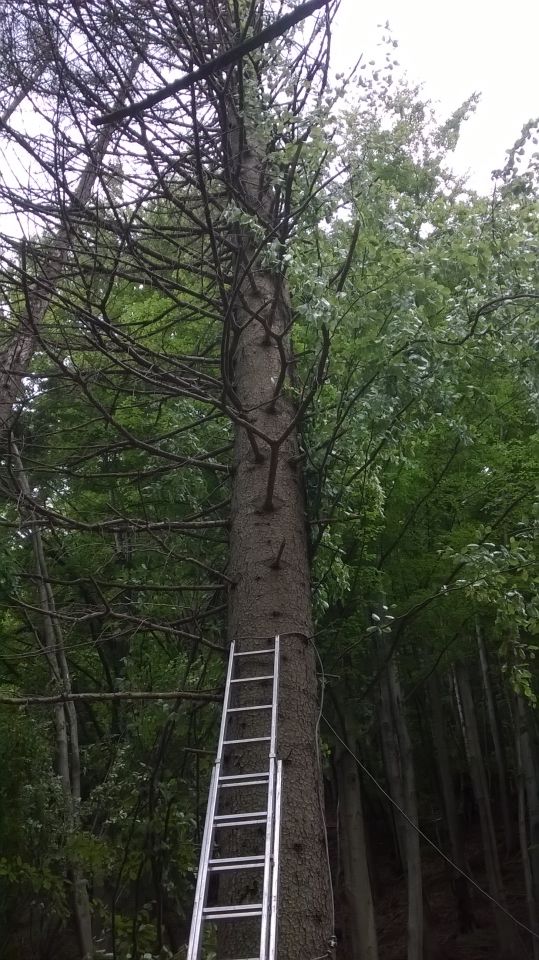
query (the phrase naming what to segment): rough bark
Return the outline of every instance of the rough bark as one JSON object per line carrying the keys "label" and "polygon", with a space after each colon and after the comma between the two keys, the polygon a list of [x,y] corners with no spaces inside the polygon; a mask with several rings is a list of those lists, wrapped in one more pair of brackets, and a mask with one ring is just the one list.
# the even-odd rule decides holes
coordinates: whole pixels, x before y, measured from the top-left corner
{"label": "rough bark", "polygon": [[349,960],[378,960],[377,937],[365,838],[365,829],[362,805],[360,780],[357,765],[349,752],[343,750],[336,759],[339,794],[340,837],[342,838],[340,857],[343,869],[345,897],[348,909],[347,914],[349,921],[346,933]]}
{"label": "rough bark", "polygon": [[[299,453],[293,432],[280,450],[271,511],[264,508],[268,482],[268,458],[257,464],[244,429],[238,429],[231,518],[230,575],[236,583],[231,595],[229,620],[231,636],[247,638],[244,645],[277,632],[282,638],[279,726],[279,753],[284,762],[279,939],[281,954],[292,960],[325,954],[330,935],[328,873],[320,803],[320,775],[317,764],[317,685],[315,656],[311,641],[312,627],[305,516],[299,472],[291,462]],[[279,376],[280,362],[276,346],[264,344],[264,332],[258,323],[249,323],[242,332],[236,355],[236,388],[244,408],[259,408],[255,425],[271,435],[278,435],[289,423],[294,411],[286,400],[279,401],[274,414],[266,412],[262,405],[272,397],[274,379]],[[274,299],[271,276],[257,276],[255,289],[246,293],[247,307],[256,312]],[[282,541],[286,544],[278,566],[273,565]]]}
{"label": "rough bark", "polygon": [[500,805],[504,829],[506,853],[511,853],[514,845],[513,827],[511,819],[508,786],[508,781],[505,758],[496,705],[492,685],[486,647],[480,626],[476,622],[476,634],[482,678],[485,694],[490,731],[494,748],[498,781],[498,786]]}
{"label": "rough bark", "polygon": [[[237,273],[245,275],[237,291],[233,355],[234,377],[233,390],[243,413],[257,434],[238,424],[236,431],[231,517],[229,574],[235,585],[230,594],[229,633],[245,647],[263,646],[277,632],[282,638],[281,676],[277,750],[283,761],[283,794],[278,939],[278,956],[293,960],[328,956],[332,933],[332,913],[317,744],[318,698],[312,619],[305,508],[294,419],[297,411],[283,389],[275,400],[275,385],[282,382],[284,352],[288,356],[286,333],[291,321],[289,294],[283,277],[260,265],[247,230],[235,236],[238,247]],[[264,153],[247,121],[241,124],[232,97],[227,105],[229,164],[235,172],[235,197],[267,229],[270,218],[271,190],[265,179]],[[223,957],[245,956],[248,944],[237,922],[226,931],[220,945]],[[235,749],[230,761],[236,769],[253,769],[262,762],[260,750]],[[250,719],[249,734],[256,735],[256,720]],[[246,884],[244,899],[251,899],[253,894]],[[275,442],[265,444],[261,434]],[[254,852],[245,846],[244,855]]]}

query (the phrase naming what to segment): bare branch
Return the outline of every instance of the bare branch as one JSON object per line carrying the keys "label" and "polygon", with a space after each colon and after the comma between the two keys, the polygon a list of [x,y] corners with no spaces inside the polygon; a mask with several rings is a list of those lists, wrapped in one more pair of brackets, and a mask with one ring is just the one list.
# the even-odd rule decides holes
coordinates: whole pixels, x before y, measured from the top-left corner
{"label": "bare branch", "polygon": [[0,704],[16,706],[59,704],[70,702],[104,702],[129,701],[188,700],[197,702],[214,702],[218,703],[222,701],[222,694],[210,691],[177,691],[156,692],[148,691],[95,692],[60,694],[47,696],[35,695],[12,697],[0,695]]}
{"label": "bare branch", "polygon": [[327,4],[327,0],[309,0],[264,29],[258,34],[243,41],[231,49],[222,53],[207,63],[164,87],[135,104],[109,113],[93,121],[95,125],[107,124],[140,114],[145,110],[156,105],[171,96],[207,78],[214,73],[238,62],[248,54],[280,36],[293,26]]}

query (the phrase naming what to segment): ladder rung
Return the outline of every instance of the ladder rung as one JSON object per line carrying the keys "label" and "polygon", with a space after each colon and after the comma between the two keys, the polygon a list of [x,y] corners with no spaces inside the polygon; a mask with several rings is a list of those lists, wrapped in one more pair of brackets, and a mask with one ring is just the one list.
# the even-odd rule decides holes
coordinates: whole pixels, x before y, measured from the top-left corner
{"label": "ladder rung", "polygon": [[220,788],[225,788],[246,786],[248,787],[252,786],[267,785],[269,782],[269,772],[256,772],[256,773],[220,776],[218,782]]}
{"label": "ladder rung", "polygon": [[254,656],[268,654],[275,654],[275,648],[265,648],[263,649],[252,650],[246,651],[241,651],[235,652],[234,656],[238,657],[247,656]]}
{"label": "ladder rung", "polygon": [[208,907],[204,908],[203,913],[204,919],[209,920],[231,919],[257,917],[262,915],[262,903],[254,903],[252,904],[246,904],[232,905],[220,907]]}
{"label": "ladder rung", "polygon": [[242,774],[235,774],[221,775],[219,778],[219,782],[232,781],[246,781],[251,778],[255,777],[256,778],[264,777],[269,778],[269,771],[264,771],[258,772],[259,771],[255,772]]}
{"label": "ladder rung", "polygon": [[265,859],[264,855],[255,855],[257,856],[243,857],[218,858],[210,859],[208,863],[209,869],[215,872],[222,871],[232,870],[255,869],[264,867]]}
{"label": "ladder rung", "polygon": [[264,737],[245,738],[226,740],[223,741],[223,746],[254,743],[261,742],[266,742],[271,740],[271,736],[262,736]]}
{"label": "ladder rung", "polygon": [[267,811],[263,810],[243,813],[221,814],[214,817],[214,828],[222,827],[239,826],[266,823],[267,819]]}
{"label": "ladder rung", "polygon": [[228,708],[227,713],[245,712],[249,711],[266,710],[271,710],[273,705],[271,704],[262,704],[258,705],[247,706]]}
{"label": "ladder rung", "polygon": [[243,683],[261,681],[273,680],[274,678],[273,674],[269,674],[267,675],[263,675],[241,678],[235,678],[231,679],[230,683]]}
{"label": "ladder rung", "polygon": [[235,820],[231,820],[228,822],[215,823],[215,829],[221,827],[231,827],[240,826],[245,827],[257,825],[263,825],[267,823],[267,816],[265,815],[252,819],[239,821]]}
{"label": "ladder rung", "polygon": [[250,787],[259,786],[266,786],[268,783],[268,778],[264,779],[252,779],[248,781],[241,781],[235,780],[225,783],[220,784],[220,788],[225,788],[246,786]]}

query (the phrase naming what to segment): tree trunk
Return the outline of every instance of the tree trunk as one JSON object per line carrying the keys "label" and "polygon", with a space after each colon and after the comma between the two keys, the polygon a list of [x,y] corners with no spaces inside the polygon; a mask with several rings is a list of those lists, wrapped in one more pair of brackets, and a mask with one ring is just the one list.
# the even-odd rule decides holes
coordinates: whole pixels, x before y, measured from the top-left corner
{"label": "tree trunk", "polygon": [[[529,926],[534,931],[538,938],[532,938],[533,960],[539,960],[539,914],[531,862],[530,849],[527,792],[528,783],[525,770],[527,747],[526,740],[527,736],[526,725],[521,723],[521,708],[519,702],[523,699],[517,694],[517,718],[516,745],[518,784],[518,819],[520,846],[524,877]],[[523,703],[524,711],[527,706]]]}
{"label": "tree trunk", "polygon": [[410,820],[400,819],[407,875],[408,904],[407,953],[408,960],[423,960],[424,919],[420,839],[416,829],[419,823],[414,765],[413,751],[403,706],[400,684],[396,662],[390,655],[390,646],[386,637],[381,633],[380,652],[382,661],[387,662],[381,678],[381,694],[382,710],[386,729],[383,735],[386,743],[392,769],[391,776],[395,793],[393,797]]}
{"label": "tree trunk", "polygon": [[495,754],[498,782],[499,797],[504,829],[506,853],[510,854],[514,845],[513,827],[510,812],[508,788],[508,782],[504,752],[495,700],[493,693],[487,654],[486,648],[481,630],[478,622],[476,622],[476,634],[483,685],[485,690],[488,718]]}
{"label": "tree trunk", "polygon": [[[467,872],[467,866],[461,829],[458,818],[450,759],[447,745],[442,707],[442,690],[437,674],[433,673],[429,679],[428,684],[432,723],[432,734],[441,793],[449,837],[451,855],[454,862],[462,871]],[[475,927],[470,889],[465,876],[457,871],[453,871],[452,882],[458,912],[459,932],[466,933]]]}
{"label": "tree trunk", "polygon": [[395,661],[393,658],[388,665],[388,671],[395,727],[400,752],[405,804],[404,809],[411,823],[405,820],[405,832],[408,898],[408,941],[407,954],[408,960],[423,960],[423,942],[424,926],[422,876],[420,839],[416,829],[419,823],[414,764],[413,749],[404,711],[399,677]]}
{"label": "tree trunk", "polygon": [[347,957],[351,960],[378,960],[377,940],[374,911],[368,865],[359,773],[356,762],[348,752],[343,749],[336,761],[338,779],[341,852],[348,923],[346,936],[348,947]]}
{"label": "tree trunk", "polygon": [[527,828],[529,848],[529,856],[533,885],[533,892],[536,910],[539,915],[539,778],[532,736],[530,711],[522,695],[517,695],[517,718],[518,740],[521,768],[521,778],[524,788],[527,813]]}
{"label": "tree trunk", "polygon": [[[234,292],[234,326],[229,330],[231,347],[222,364],[233,372],[233,384],[229,391],[240,412],[236,429],[231,517],[229,575],[235,584],[229,595],[229,634],[245,647],[265,646],[276,632],[282,637],[281,674],[278,725],[278,752],[283,761],[283,792],[278,930],[278,955],[289,960],[328,956],[332,935],[332,906],[323,814],[322,783],[318,749],[318,695],[312,619],[306,519],[295,422],[297,409],[283,388],[290,354],[286,336],[292,319],[286,280],[277,272],[261,265],[254,236],[246,228],[233,236],[237,247],[236,274],[242,278]],[[265,175],[264,146],[256,141],[253,121],[239,115],[231,86],[227,104],[229,170],[233,172],[233,197],[267,232],[271,223],[272,192]],[[219,946],[223,957],[245,957],[247,945],[239,922],[227,926]],[[235,749],[231,760],[236,768],[251,769],[262,762],[258,749]],[[249,736],[256,735],[256,721],[249,719]],[[251,899],[252,891],[245,887],[245,899]],[[242,854],[253,853],[247,842]]]}
{"label": "tree trunk", "polygon": [[[400,809],[404,809],[404,796],[400,760],[393,720],[387,670],[383,669],[380,680],[379,720],[383,759],[390,795]],[[390,814],[392,820],[396,852],[401,868],[405,870],[406,858],[406,849],[404,827],[404,822],[400,814],[392,804]]]}
{"label": "tree trunk", "polygon": [[[467,669],[463,663],[455,664],[455,691],[459,704],[459,711],[462,718],[464,739],[474,794],[478,809],[489,892],[496,901],[505,906],[506,901],[499,860],[491,806],[489,797],[472,693]],[[504,957],[516,957],[523,949],[516,929],[501,911],[494,907],[494,916]]]}
{"label": "tree trunk", "polygon": [[[13,423],[17,404],[21,402],[24,394],[24,378],[39,340],[39,331],[69,257],[71,233],[65,211],[59,210],[58,214],[64,221],[47,243],[48,254],[44,253],[44,260],[36,264],[31,276],[26,275],[26,266],[22,264],[23,281],[27,286],[24,309],[16,320],[16,329],[6,346],[0,352],[0,434],[6,431]],[[104,159],[114,133],[114,126],[105,126],[98,134],[93,145],[88,148],[89,158],[72,193],[72,201],[81,209],[88,204],[94,187],[103,168]],[[127,73],[124,94],[131,86],[142,61],[137,56]]]}
{"label": "tree trunk", "polygon": [[[77,715],[75,705],[71,700],[55,706],[56,747],[58,770],[62,784],[66,817],[66,831],[69,836],[80,827],[80,756]],[[35,526],[30,532],[35,560],[36,575],[45,642],[45,654],[53,682],[65,695],[72,692],[71,678],[65,652],[63,637],[58,618],[48,572],[42,537],[39,528]],[[91,960],[94,954],[90,901],[86,882],[79,863],[72,859],[68,864],[68,878],[71,885],[73,908],[82,960]],[[15,477],[20,490],[28,501],[31,497],[31,491],[16,443],[11,440],[10,449],[15,469]],[[23,502],[22,513],[28,515],[28,504]]]}
{"label": "tree trunk", "polygon": [[0,116],[0,126],[6,125],[9,121],[11,117],[31,91],[34,86],[44,71],[45,67],[41,66],[35,69],[31,76],[24,79],[19,90],[14,94],[9,102]]}

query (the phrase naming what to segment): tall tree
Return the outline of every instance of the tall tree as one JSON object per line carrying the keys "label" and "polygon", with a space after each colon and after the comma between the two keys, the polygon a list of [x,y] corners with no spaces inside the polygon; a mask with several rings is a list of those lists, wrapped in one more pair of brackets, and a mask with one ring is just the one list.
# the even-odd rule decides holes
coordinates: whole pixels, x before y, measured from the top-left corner
{"label": "tall tree", "polygon": [[[264,11],[263,5],[208,0],[199,4],[113,4],[106,13],[100,4],[88,3],[70,10],[29,4],[44,33],[57,38],[51,84],[38,91],[55,122],[44,128],[41,152],[32,151],[23,135],[4,126],[5,136],[27,148],[44,195],[48,197],[47,242],[32,241],[10,265],[10,338],[4,353],[3,425],[8,428],[23,404],[33,405],[27,375],[34,355],[47,371],[34,394],[35,406],[43,409],[52,365],[88,414],[90,408],[116,436],[101,447],[111,476],[131,468],[116,451],[153,453],[158,474],[167,461],[185,470],[232,477],[229,502],[218,499],[218,482],[213,485],[208,512],[181,506],[176,529],[182,538],[209,537],[230,527],[230,544],[224,577],[229,589],[228,634],[244,643],[264,642],[278,632],[284,643],[278,743],[285,762],[279,947],[288,957],[323,956],[333,935],[317,739],[318,692],[311,606],[307,526],[297,428],[324,379],[328,336],[324,335],[299,399],[291,387],[293,310],[287,283],[288,249],[306,203],[319,187],[316,162],[298,163],[322,112],[331,8],[280,41],[278,35],[323,6],[322,1],[303,4],[275,30],[266,29],[284,10]],[[139,497],[97,496],[86,531],[112,540],[120,578],[130,578],[137,528],[170,534],[174,523],[149,518],[157,506],[138,476]],[[22,507],[32,519],[32,537],[43,547],[40,522],[53,543],[58,529],[67,531],[66,545],[81,526],[69,504],[75,487],[58,461],[60,475],[34,476],[21,489]],[[119,131],[108,122],[93,141],[91,120],[110,111],[130,89],[137,68],[141,93],[172,67],[194,77],[160,104],[139,112]],[[78,586],[80,569],[64,559],[69,583],[91,608],[101,607],[105,618],[130,620],[132,589],[128,584],[110,607],[109,588],[94,581]],[[224,427],[223,463],[216,461],[211,448],[194,457],[171,445],[166,435],[190,434],[190,424],[219,418]],[[157,291],[153,307],[140,322],[121,295],[134,286]],[[59,612],[52,600],[51,567],[41,563],[40,581],[49,601],[40,611],[59,637]],[[21,455],[7,449],[10,473],[26,477],[29,442],[20,417]],[[148,397],[161,433],[134,411]],[[226,947],[233,956],[242,952],[242,933],[232,930]],[[124,407],[116,375],[139,396]],[[260,34],[267,43],[246,56],[245,38]],[[71,181],[84,150],[90,157],[76,188]],[[12,188],[13,202],[30,211],[34,200]],[[76,707],[70,701],[56,712],[76,720]],[[117,670],[112,650],[102,666]],[[18,594],[21,608],[30,612],[31,600]],[[113,899],[114,916],[121,907],[119,892]],[[231,463],[227,457],[231,437],[235,447]],[[199,634],[180,629],[193,643]],[[146,520],[128,515],[140,508]],[[113,918],[112,949],[118,948]],[[55,209],[55,195],[66,199]]]}
{"label": "tall tree", "polygon": [[[265,646],[275,632],[283,639],[278,735],[285,764],[282,819],[282,863],[280,869],[279,950],[288,957],[322,956],[332,937],[329,881],[322,819],[320,771],[317,764],[317,686],[305,508],[297,432],[298,421],[323,379],[325,358],[322,354],[312,387],[300,405],[290,395],[291,336],[293,319],[284,256],[293,225],[286,204],[294,188],[293,170],[285,172],[286,195],[280,198],[268,159],[268,138],[264,131],[265,108],[262,79],[271,66],[272,54],[263,53],[250,64],[240,64],[230,77],[221,115],[229,198],[238,208],[238,224],[231,231],[234,282],[227,296],[227,315],[224,319],[224,389],[236,422],[230,525],[230,551],[228,573],[234,585],[230,592],[229,633],[242,644]],[[311,40],[300,52],[289,98],[290,123],[295,126],[307,101],[300,85],[324,67],[324,53],[317,50],[317,26]],[[234,39],[244,35],[247,24],[237,8],[234,15],[226,3],[207,4],[220,29],[221,48],[233,47]],[[236,956],[246,948],[238,923],[226,938],[229,954]],[[233,760],[241,770],[247,759],[238,746]],[[266,249],[273,236],[279,243],[272,258]],[[296,151],[300,150],[306,131],[302,131]],[[254,23],[259,23],[259,12],[254,10]]]}

